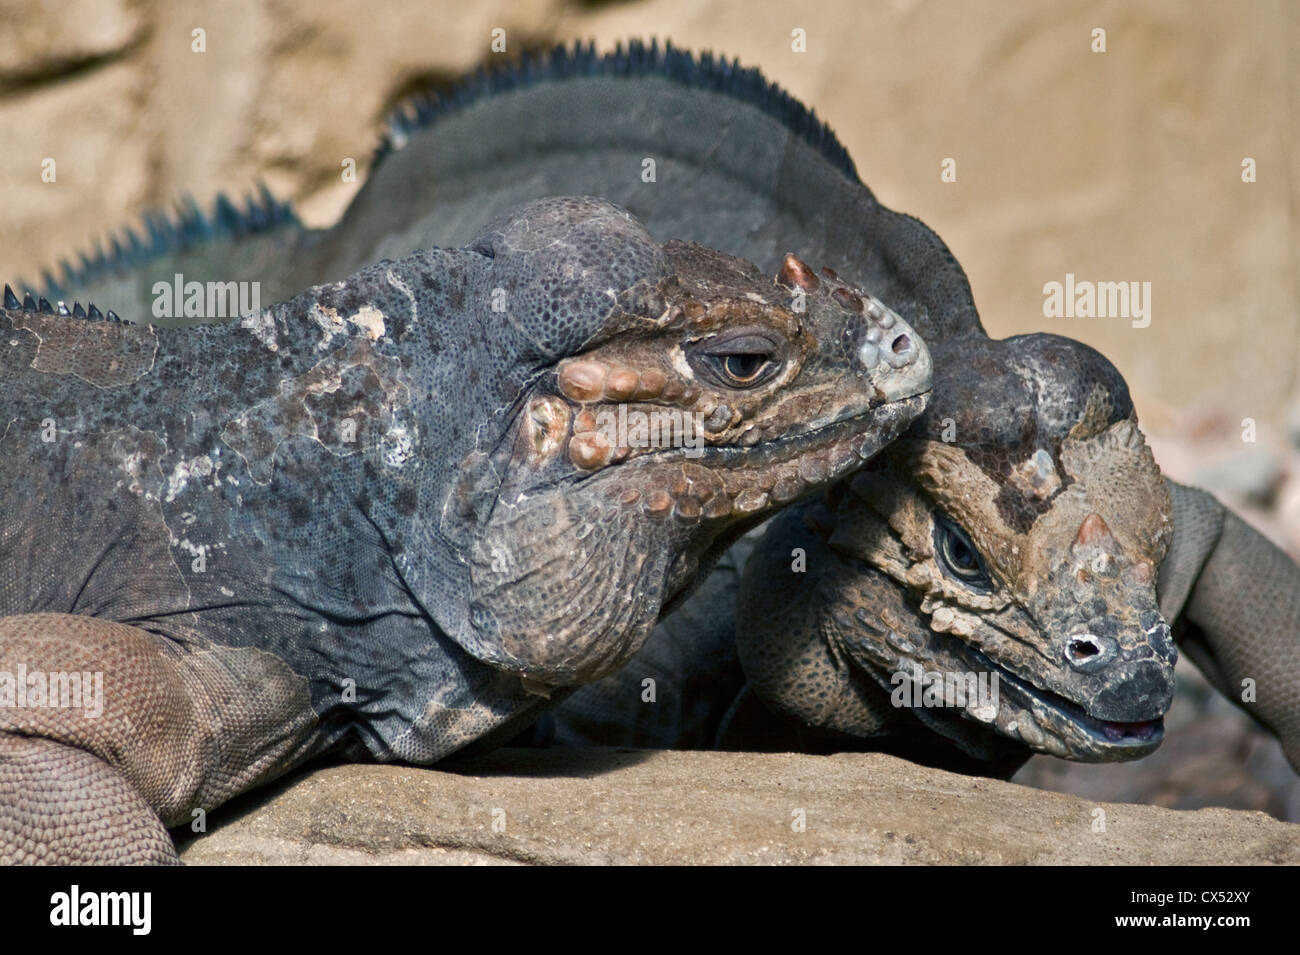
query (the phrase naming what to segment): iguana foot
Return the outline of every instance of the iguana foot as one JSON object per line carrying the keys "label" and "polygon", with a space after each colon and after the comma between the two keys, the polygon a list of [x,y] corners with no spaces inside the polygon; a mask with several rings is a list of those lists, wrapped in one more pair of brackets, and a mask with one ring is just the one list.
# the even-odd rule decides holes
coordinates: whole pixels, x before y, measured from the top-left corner
{"label": "iguana foot", "polygon": [[89,752],[50,740],[7,733],[0,735],[0,865],[180,864],[175,848],[158,815],[131,784],[106,761]]}
{"label": "iguana foot", "polygon": [[304,682],[276,658],[255,649],[185,646],[140,628],[80,615],[47,613],[0,618],[0,863],[46,863],[147,864],[179,861],[164,826],[190,822],[244,789],[280,774],[314,752],[316,724]]}

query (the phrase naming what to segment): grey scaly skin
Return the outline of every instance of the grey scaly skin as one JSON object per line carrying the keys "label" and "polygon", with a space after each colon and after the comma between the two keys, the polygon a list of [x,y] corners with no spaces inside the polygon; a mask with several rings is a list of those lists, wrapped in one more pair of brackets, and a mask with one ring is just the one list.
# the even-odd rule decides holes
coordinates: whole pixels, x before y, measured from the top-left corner
{"label": "grey scaly skin", "polygon": [[[843,304],[848,289],[799,289],[811,271],[791,256],[774,282],[745,261],[692,244],[656,241],[625,211],[598,198],[542,199],[495,220],[465,249],[432,249],[370,267],[233,323],[173,330],[22,305],[5,289],[0,450],[0,704],[0,862],[131,862],[175,859],[165,830],[332,747],[358,758],[426,763],[510,733],[573,686],[613,672],[641,647],[664,607],[685,597],[702,567],[772,510],[855,470],[920,413],[932,374],[925,346],[896,316],[888,328]],[[80,707],[4,701],[5,674],[77,674],[103,689]],[[641,413],[692,418],[702,429],[649,445],[601,422]],[[865,344],[883,333],[889,361]]]}
{"label": "grey scaly skin", "polygon": [[[1041,731],[1044,749],[1085,759],[1129,758],[1149,751],[1160,739],[1153,717],[1168,694],[1172,656],[1154,619],[1152,585],[1139,579],[1168,546],[1155,583],[1162,611],[1188,655],[1236,702],[1244,679],[1258,680],[1258,700],[1245,709],[1281,737],[1295,763],[1297,730],[1296,632],[1300,621],[1300,573],[1292,562],[1202,492],[1170,484],[1168,497],[1158,487],[1117,372],[1091,350],[1051,335],[991,343],[983,334],[965,277],[943,243],[918,221],[883,208],[859,181],[846,151],[813,115],[753,72],[714,58],[636,44],[603,58],[584,46],[471,82],[445,98],[419,101],[396,118],[383,158],[343,220],[300,261],[307,272],[327,273],[427,242],[463,242],[477,213],[550,192],[591,192],[614,198],[636,213],[656,236],[683,235],[775,268],[787,246],[864,286],[953,355],[939,366],[959,426],[947,451],[937,409],[889,459],[889,473],[837,494],[831,509],[806,508],[822,532],[809,542],[825,560],[796,582],[787,569],[794,517],[771,543],[772,588],[804,588],[830,574],[828,604],[889,612],[927,659],[971,664],[957,643],[1000,644],[1009,675],[1096,708],[1090,722],[1054,715],[1018,720],[1014,738],[978,723],[855,705],[854,713],[820,712],[798,693],[782,691],[782,669],[754,674],[773,707],[758,704],[732,647],[733,611],[742,556],[732,555],[679,615],[668,618],[624,678],[587,687],[565,703],[555,734],[559,739],[661,745],[729,741],[729,745],[882,746],[904,739],[907,752],[961,756],[948,739],[982,755],[972,765],[1014,765],[1029,753],[1023,737]],[[835,668],[819,675],[846,698],[877,696],[880,676],[898,661],[867,625],[835,646],[812,629]],[[966,515],[955,526],[998,575],[996,593],[968,592],[939,566],[935,533],[938,513]],[[1087,667],[1146,654],[1115,670],[1121,682],[1139,672],[1131,701],[1118,700]],[[985,378],[1015,399],[1020,419],[987,427],[999,408],[986,394]],[[1084,552],[1119,574],[1063,586],[1060,573],[1086,570]],[[680,688],[651,707],[642,704],[639,672]],[[1059,456],[1067,443],[1104,452],[1069,471]],[[1006,513],[981,514],[967,498],[996,489]],[[1015,566],[1001,555],[1036,538],[1040,560]],[[1065,596],[1073,588],[1094,605],[1088,621],[1072,617]],[[1093,661],[1078,670],[1065,656],[1069,640],[1088,633],[1097,640],[1072,644]],[[1145,506],[1135,506],[1120,474],[1150,490]],[[845,528],[877,535],[878,555]],[[779,659],[750,648],[748,663]],[[647,158],[656,161],[654,182],[643,177]],[[1067,420],[1082,428],[1073,438],[1061,430]],[[1020,705],[1051,708],[1053,697]],[[816,624],[821,607],[800,618]],[[749,636],[762,648],[763,627]],[[831,560],[849,562],[831,575]]]}

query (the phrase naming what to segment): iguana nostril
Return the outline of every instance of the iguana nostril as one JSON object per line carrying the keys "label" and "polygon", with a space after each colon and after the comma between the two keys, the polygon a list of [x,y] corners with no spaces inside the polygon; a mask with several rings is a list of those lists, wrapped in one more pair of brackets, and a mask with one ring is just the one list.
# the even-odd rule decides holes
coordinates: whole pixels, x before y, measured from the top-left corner
{"label": "iguana nostril", "polygon": [[881,343],[880,350],[882,355],[890,366],[894,368],[902,368],[912,363],[916,360],[919,350],[916,343],[909,334],[900,330],[887,344]]}
{"label": "iguana nostril", "polygon": [[1066,642],[1065,655],[1069,664],[1077,670],[1092,670],[1107,665],[1116,655],[1118,648],[1117,642],[1112,638],[1090,633],[1083,633],[1069,637]]}
{"label": "iguana nostril", "polygon": [[1100,653],[1100,647],[1090,638],[1072,638],[1068,645],[1072,657],[1076,659],[1083,659],[1094,656]]}

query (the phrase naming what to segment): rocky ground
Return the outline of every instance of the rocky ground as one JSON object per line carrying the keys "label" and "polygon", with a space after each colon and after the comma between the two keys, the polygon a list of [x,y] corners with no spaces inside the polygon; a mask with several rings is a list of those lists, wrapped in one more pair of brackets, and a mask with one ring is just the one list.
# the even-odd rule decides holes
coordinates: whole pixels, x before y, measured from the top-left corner
{"label": "rocky ground", "polygon": [[513,863],[762,864],[1300,864],[1300,828],[1260,813],[1212,809],[1185,811],[1096,801],[935,770],[879,754],[808,755],[665,752],[587,748],[543,750],[505,749],[446,770],[354,765],[317,770],[218,812],[211,832],[182,845],[182,859],[189,864],[509,864]]}

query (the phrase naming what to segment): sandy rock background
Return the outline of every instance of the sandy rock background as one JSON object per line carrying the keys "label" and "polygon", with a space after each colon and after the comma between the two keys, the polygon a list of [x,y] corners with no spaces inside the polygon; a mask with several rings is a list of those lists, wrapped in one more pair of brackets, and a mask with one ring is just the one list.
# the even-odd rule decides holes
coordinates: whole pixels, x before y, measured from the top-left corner
{"label": "sandy rock background", "polygon": [[[262,179],[311,225],[330,225],[358,188],[341,180],[339,163],[354,158],[363,175],[386,115],[407,93],[554,43],[593,38],[602,51],[629,37],[672,39],[680,47],[715,50],[757,67],[814,108],[844,140],[863,178],[888,205],[920,216],[943,236],[968,272],[985,323],[995,337],[1047,329],[1099,347],[1126,374],[1160,463],[1172,476],[1213,489],[1280,544],[1300,556],[1300,241],[1300,68],[1300,8],[1284,0],[1147,2],[909,0],[700,4],[692,0],[411,2],[240,0],[212,4],[158,0],[0,0],[0,209],[0,273],[26,276],[187,191],[205,205],[219,189],[241,194]],[[1277,748],[1188,673],[1161,753],[1134,766],[1087,767],[1035,759],[1017,779],[1100,798],[1137,799],[1168,805],[1238,805],[1300,820],[1300,789]],[[1124,319],[1045,318],[1043,286],[1069,272],[1082,280],[1151,282],[1151,323],[1144,329]],[[490,52],[492,29],[506,30],[507,52]],[[956,182],[941,182],[941,162],[956,160]],[[57,179],[42,181],[42,161],[53,158]],[[1254,159],[1256,182],[1242,182],[1245,159]],[[807,35],[804,53],[791,48],[796,29]],[[1105,30],[1106,52],[1093,52],[1097,28]]]}

